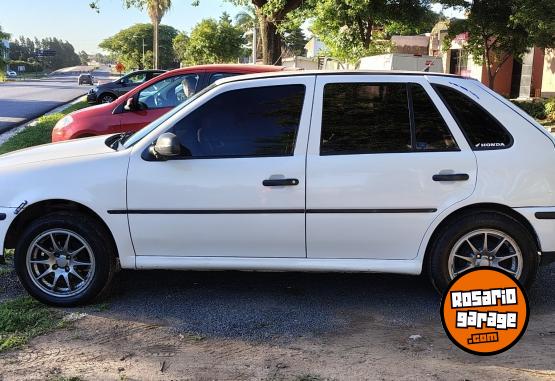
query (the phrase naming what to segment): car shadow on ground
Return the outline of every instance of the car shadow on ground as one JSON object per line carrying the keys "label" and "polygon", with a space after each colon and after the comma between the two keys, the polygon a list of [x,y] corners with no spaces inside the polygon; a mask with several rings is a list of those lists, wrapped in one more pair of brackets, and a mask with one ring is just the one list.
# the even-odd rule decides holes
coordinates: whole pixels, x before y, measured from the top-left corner
{"label": "car shadow on ground", "polygon": [[[158,324],[187,332],[209,337],[239,338],[245,340],[287,339],[297,337],[309,337],[352,328],[359,319],[371,320],[394,327],[405,328],[440,324],[439,311],[441,297],[433,288],[425,276],[407,276],[383,274],[342,274],[222,272],[124,271],[117,275],[111,292],[106,300],[107,306],[103,314],[113,318]],[[529,292],[532,315],[555,315],[555,266],[541,268],[536,282]]]}

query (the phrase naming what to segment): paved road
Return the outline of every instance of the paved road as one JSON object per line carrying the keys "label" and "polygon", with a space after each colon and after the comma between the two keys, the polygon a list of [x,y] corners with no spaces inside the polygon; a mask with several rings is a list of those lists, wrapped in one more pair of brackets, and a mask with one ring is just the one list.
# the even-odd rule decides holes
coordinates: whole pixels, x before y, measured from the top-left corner
{"label": "paved road", "polygon": [[[77,83],[77,76],[73,75],[64,75],[40,80],[31,80],[1,83],[0,86],[0,133],[17,126],[27,121],[35,118],[59,106],[87,93],[91,86],[85,85],[79,86]],[[94,72],[95,77],[104,82],[108,80],[108,72]]]}

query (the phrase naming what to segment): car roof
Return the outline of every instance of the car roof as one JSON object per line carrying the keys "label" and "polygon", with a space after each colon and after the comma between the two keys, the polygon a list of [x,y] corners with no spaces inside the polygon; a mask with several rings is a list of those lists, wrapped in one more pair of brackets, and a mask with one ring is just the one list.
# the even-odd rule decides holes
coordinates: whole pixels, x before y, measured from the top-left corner
{"label": "car roof", "polygon": [[265,72],[281,72],[287,69],[287,68],[280,66],[263,65],[241,64],[211,64],[207,65],[199,65],[186,67],[169,71],[164,74],[164,76],[170,76],[178,74],[184,74],[194,72],[225,72],[243,74],[251,74]]}
{"label": "car roof", "polygon": [[261,73],[245,75],[237,77],[230,77],[221,79],[216,82],[219,84],[242,81],[251,79],[266,78],[288,77],[312,75],[318,76],[335,75],[347,76],[348,75],[379,75],[402,76],[434,76],[454,78],[466,78],[458,75],[448,74],[417,71],[399,71],[391,70],[387,71],[381,70],[299,70],[297,71],[282,71],[278,73]]}

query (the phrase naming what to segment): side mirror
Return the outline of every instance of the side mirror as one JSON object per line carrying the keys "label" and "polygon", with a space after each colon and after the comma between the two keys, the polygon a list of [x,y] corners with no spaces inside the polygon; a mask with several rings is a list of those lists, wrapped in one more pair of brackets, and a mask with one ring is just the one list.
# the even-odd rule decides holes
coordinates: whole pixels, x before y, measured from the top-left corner
{"label": "side mirror", "polygon": [[176,135],[172,133],[167,132],[160,135],[155,143],[151,146],[149,150],[151,155],[153,155],[156,159],[161,160],[181,155],[181,146],[179,141]]}

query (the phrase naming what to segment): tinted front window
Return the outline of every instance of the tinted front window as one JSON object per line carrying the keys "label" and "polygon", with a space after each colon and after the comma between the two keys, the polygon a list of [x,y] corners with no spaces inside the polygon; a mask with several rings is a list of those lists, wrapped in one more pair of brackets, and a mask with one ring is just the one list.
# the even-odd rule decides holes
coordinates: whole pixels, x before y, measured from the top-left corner
{"label": "tinted front window", "polygon": [[242,157],[267,156],[285,156],[293,154],[304,101],[305,89],[304,85],[287,85],[282,86],[251,88],[226,92],[212,99],[202,106],[192,112],[174,126],[171,132],[177,135],[184,149],[194,158]]}
{"label": "tinted front window", "polygon": [[321,155],[344,154],[357,154],[412,151],[410,119],[406,84],[375,84],[353,83],[326,84],[324,92],[322,123]]}
{"label": "tinted front window", "polygon": [[501,149],[509,147],[512,143],[512,139],[510,135],[502,125],[491,115],[473,100],[459,91],[447,86],[436,85],[434,86],[453,115],[472,147],[476,150]]}
{"label": "tinted front window", "polygon": [[445,121],[437,109],[432,100],[422,86],[414,84],[411,85],[411,96],[413,105],[415,132],[416,141],[415,146],[416,150],[420,151],[437,150],[456,150],[457,146],[453,137],[451,134]]}

